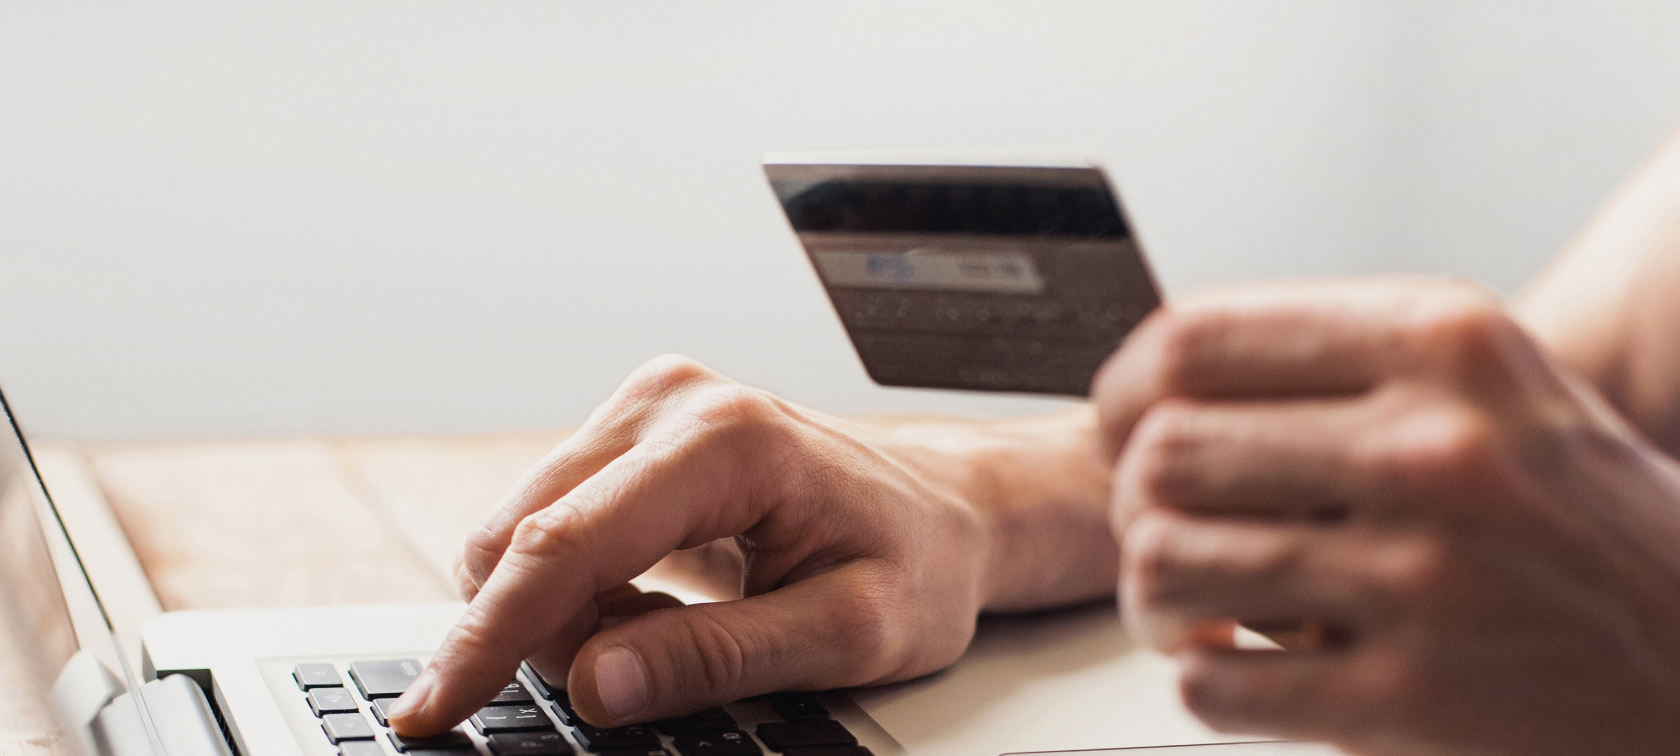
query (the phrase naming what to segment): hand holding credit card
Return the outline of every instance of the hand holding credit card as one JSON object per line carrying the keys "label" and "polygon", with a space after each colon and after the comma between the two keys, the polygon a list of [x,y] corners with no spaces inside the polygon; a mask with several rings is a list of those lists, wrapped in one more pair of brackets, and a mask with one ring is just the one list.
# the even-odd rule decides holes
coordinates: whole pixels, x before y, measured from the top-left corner
{"label": "hand holding credit card", "polygon": [[1117,197],[1099,166],[1086,163],[1023,163],[923,164],[813,154],[767,156],[766,175],[871,378],[882,385],[1086,396],[1095,372],[1134,326],[1161,303],[1159,291]]}

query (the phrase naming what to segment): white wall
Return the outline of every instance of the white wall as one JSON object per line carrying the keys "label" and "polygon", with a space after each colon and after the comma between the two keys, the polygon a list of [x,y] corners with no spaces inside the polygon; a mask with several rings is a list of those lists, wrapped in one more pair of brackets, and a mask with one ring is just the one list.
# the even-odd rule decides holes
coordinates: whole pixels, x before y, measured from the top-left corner
{"label": "white wall", "polygon": [[[878,388],[868,384],[762,182],[756,157],[769,148],[1045,148],[1091,153],[1111,166],[1168,288],[1266,276],[1438,266],[1513,281],[1539,263],[1581,212],[1678,113],[1676,90],[1570,89],[1619,124],[1597,139],[1596,118],[1559,122],[1509,114],[1558,109],[1542,76],[1586,59],[1605,77],[1674,57],[1674,44],[1629,48],[1614,30],[1582,35],[1565,2],[1517,36],[1465,28],[1459,18],[1490,24],[1543,5],[1317,1],[959,2],[324,2],[262,8],[209,4],[10,7],[0,32],[0,377],[25,420],[40,434],[84,438],[522,428],[574,423],[640,361],[663,350],[690,353],[738,377],[831,410],[952,409],[983,414],[1035,410],[1043,401]],[[1485,174],[1445,181],[1503,121],[1532,122],[1538,140],[1566,156],[1548,169],[1585,180],[1553,193],[1530,188],[1532,165],[1512,151]],[[1532,192],[1521,213],[1466,210],[1514,190]],[[1500,110],[1452,86],[1466,70]],[[1561,50],[1547,43],[1562,33],[1591,38]],[[1627,5],[1663,16],[1655,0]]]}
{"label": "white wall", "polygon": [[1534,272],[1581,228],[1592,213],[1680,121],[1680,4],[1664,0],[1620,0],[1591,3],[1567,0],[1417,0],[1398,31],[1403,41],[1396,48],[1394,92],[1401,117],[1390,137],[1396,158],[1394,207],[1384,214],[1391,227],[1381,248],[1393,254],[1398,267],[1472,275],[1509,292]]}

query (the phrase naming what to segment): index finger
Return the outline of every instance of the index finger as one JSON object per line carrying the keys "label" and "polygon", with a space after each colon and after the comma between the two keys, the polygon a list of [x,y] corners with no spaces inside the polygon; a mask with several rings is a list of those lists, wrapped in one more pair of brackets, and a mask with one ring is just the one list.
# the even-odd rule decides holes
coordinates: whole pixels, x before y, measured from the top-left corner
{"label": "index finger", "polygon": [[742,454],[729,439],[707,438],[708,428],[700,427],[687,429],[681,437],[635,447],[549,507],[526,517],[516,529],[510,546],[458,624],[447,635],[428,666],[391,714],[391,725],[401,733],[419,735],[437,733],[465,719],[492,698],[514,676],[520,662],[556,636],[599,592],[629,581],[673,550],[742,533],[762,516],[741,483],[752,474],[742,466],[762,461],[767,455]]}

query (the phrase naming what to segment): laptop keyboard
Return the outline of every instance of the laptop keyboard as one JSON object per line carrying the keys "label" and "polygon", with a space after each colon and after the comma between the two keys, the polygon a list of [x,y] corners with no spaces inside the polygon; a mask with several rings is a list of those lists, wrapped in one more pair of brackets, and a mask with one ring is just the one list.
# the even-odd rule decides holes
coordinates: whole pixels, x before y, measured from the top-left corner
{"label": "laptop keyboard", "polygon": [[298,702],[320,721],[321,733],[340,756],[473,756],[568,756],[574,754],[610,756],[872,756],[812,693],[782,693],[730,705],[749,716],[742,719],[721,706],[672,720],[613,728],[596,728],[578,717],[565,691],[547,684],[527,666],[523,669],[525,682],[515,679],[466,723],[443,735],[421,739],[401,737],[387,727],[387,709],[423,669],[418,659],[354,661],[342,666],[326,662],[298,663],[291,675],[300,692]]}

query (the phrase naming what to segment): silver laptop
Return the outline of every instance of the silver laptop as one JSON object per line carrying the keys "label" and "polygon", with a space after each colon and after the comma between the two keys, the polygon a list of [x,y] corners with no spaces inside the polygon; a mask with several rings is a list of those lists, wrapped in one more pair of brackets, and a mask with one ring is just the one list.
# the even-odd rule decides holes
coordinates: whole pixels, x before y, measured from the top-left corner
{"label": "silver laptop", "polygon": [[1180,705],[1169,660],[1131,645],[1108,605],[1033,616],[986,618],[970,652],[949,670],[904,684],[842,693],[774,695],[738,702],[677,720],[608,731],[590,727],[572,714],[564,693],[524,669],[492,704],[445,739],[404,743],[382,725],[382,707],[400,692],[463,609],[458,603],[164,613],[142,628],[142,659],[125,658],[73,542],[37,473],[4,396],[0,398],[11,433],[0,433],[0,574],[7,598],[0,606],[0,663],[24,666],[16,672],[0,668],[0,680],[23,683],[11,698],[55,713],[64,754],[116,756],[429,756],[583,754],[633,755],[782,754],[789,756],[977,756],[1078,751],[1091,754],[1160,752],[1188,756],[1206,753],[1250,755],[1320,753],[1317,749],[1281,743],[1212,744],[1226,740],[1203,728]]}

